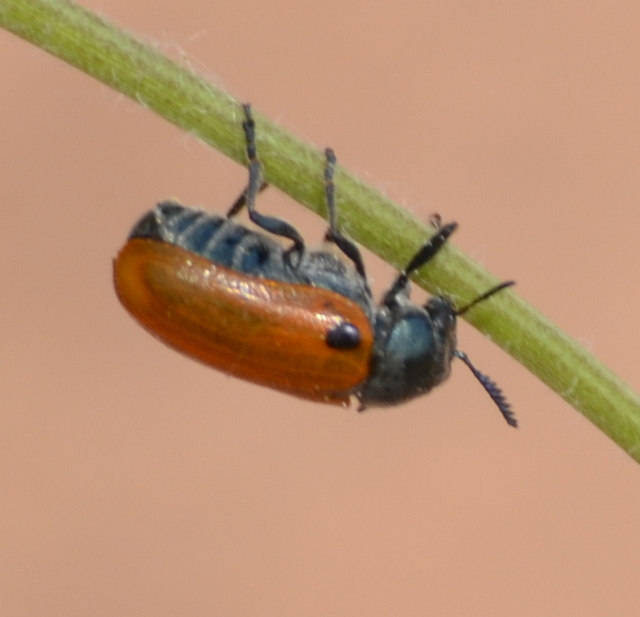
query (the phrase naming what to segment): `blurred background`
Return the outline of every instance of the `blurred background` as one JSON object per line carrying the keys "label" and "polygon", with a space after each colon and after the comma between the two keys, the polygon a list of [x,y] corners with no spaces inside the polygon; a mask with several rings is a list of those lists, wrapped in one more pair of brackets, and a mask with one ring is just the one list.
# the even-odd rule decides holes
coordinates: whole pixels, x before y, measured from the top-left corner
{"label": "blurred background", "polygon": [[[465,323],[460,326],[460,347],[503,387],[522,426],[510,430],[477,382],[459,362],[445,387],[402,407],[363,414],[298,400],[224,376],[162,346],[135,324],[118,303],[111,285],[111,263],[136,218],[166,196],[222,212],[246,182],[243,169],[138,105],[14,36],[0,30],[0,121],[3,212],[0,389],[0,613],[13,616],[210,615],[256,616],[623,615],[635,613],[640,601],[640,471],[636,463],[552,392]],[[233,94],[317,146],[332,145],[342,163],[426,220],[434,210],[461,224],[454,242],[500,277],[517,279],[517,291],[638,389],[640,173],[640,5],[634,0],[609,1],[545,0],[535,3],[414,1],[196,0],[85,0],[85,5],[187,62]],[[296,223],[313,243],[325,231],[323,222],[273,189],[263,196],[262,208]],[[378,294],[389,284],[393,271],[371,257],[370,268]]]}

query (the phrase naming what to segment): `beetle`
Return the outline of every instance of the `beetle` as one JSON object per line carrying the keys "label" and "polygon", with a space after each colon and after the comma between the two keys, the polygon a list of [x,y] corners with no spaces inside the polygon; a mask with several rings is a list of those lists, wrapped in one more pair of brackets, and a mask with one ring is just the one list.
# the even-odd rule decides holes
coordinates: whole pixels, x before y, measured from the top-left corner
{"label": "beetle", "polygon": [[[509,280],[492,288],[459,310],[443,295],[432,296],[423,307],[409,302],[409,276],[436,256],[458,224],[436,222],[436,231],[401,271],[378,305],[374,305],[360,249],[338,228],[334,184],[335,154],[329,147],[325,151],[324,183],[329,222],[325,237],[328,248],[310,251],[297,230],[286,221],[260,213],[256,208],[256,196],[266,187],[256,149],[255,125],[249,104],[243,106],[249,177],[247,186],[224,217],[187,207],[173,201],[163,201],[137,221],[114,263],[114,285],[121,303],[145,329],[171,347],[228,374],[308,400],[347,406],[353,396],[359,401],[359,412],[370,407],[395,405],[424,394],[448,378],[454,357],[462,360],[485,389],[509,425],[517,426],[516,418],[498,385],[476,368],[456,344],[456,317],[513,283]],[[250,220],[262,231],[253,231],[233,219],[245,206]],[[292,242],[288,248],[277,240],[278,236]]]}

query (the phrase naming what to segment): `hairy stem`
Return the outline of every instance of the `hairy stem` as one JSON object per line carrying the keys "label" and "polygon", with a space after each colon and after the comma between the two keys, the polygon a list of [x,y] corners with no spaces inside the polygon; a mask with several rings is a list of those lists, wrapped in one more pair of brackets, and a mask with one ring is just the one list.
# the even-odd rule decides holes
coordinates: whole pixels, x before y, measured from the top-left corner
{"label": "hairy stem", "polygon": [[[198,137],[244,166],[245,160],[241,105],[227,93],[134,37],[74,3],[63,0],[0,0],[0,25],[124,94]],[[640,397],[575,341],[509,290],[474,308],[464,317],[540,378],[640,462]],[[337,168],[335,179],[339,189],[341,227],[358,241],[397,267],[405,264],[419,246],[433,233],[404,210],[342,168]],[[258,130],[258,146],[266,180],[316,212],[324,215],[322,171],[323,154],[285,131],[254,111]],[[452,245],[447,245],[415,280],[428,290],[447,295],[461,305],[496,284],[496,278]]]}

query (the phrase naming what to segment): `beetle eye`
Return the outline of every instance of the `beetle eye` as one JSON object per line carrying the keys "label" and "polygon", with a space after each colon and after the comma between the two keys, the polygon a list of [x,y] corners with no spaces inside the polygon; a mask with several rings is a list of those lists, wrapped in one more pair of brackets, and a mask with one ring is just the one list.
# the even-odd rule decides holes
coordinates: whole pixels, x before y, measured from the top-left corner
{"label": "beetle eye", "polygon": [[353,324],[349,322],[343,322],[328,332],[326,338],[327,346],[337,349],[355,349],[361,344],[361,334],[359,329]]}

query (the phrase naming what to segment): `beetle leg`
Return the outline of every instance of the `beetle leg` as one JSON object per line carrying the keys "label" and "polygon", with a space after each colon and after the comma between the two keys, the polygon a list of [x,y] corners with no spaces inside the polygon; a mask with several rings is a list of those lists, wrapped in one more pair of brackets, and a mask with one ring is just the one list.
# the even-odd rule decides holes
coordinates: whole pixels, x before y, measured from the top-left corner
{"label": "beetle leg", "polygon": [[436,231],[440,229],[442,226],[442,218],[440,214],[438,213],[433,213],[429,218],[429,224],[433,227],[434,227]]}
{"label": "beetle leg", "polygon": [[[247,197],[248,187],[246,187],[234,202],[227,212],[227,218],[231,218],[235,216],[246,206],[247,202]],[[258,191],[261,192],[268,187],[268,183],[263,181]]]}
{"label": "beetle leg", "polygon": [[383,300],[384,306],[390,306],[394,305],[399,294],[406,290],[409,280],[409,275],[430,261],[444,245],[450,235],[454,232],[457,227],[457,223],[453,222],[440,227],[437,233],[428,240],[414,256],[410,261],[406,267],[398,276],[390,288],[386,293]]}
{"label": "beetle leg", "polygon": [[325,236],[325,241],[334,243],[353,263],[357,272],[366,283],[366,276],[364,264],[361,254],[356,244],[341,233],[338,227],[336,206],[335,201],[335,185],[333,180],[336,161],[336,157],[334,151],[330,148],[325,148],[326,161],[324,174],[325,186],[325,196],[329,219],[329,226]]}
{"label": "beetle leg", "polygon": [[247,156],[249,164],[249,179],[247,187],[243,193],[232,207],[230,211],[233,216],[246,203],[250,220],[259,227],[272,234],[292,240],[294,244],[286,253],[296,252],[300,257],[304,251],[304,242],[302,237],[294,227],[281,219],[260,214],[255,207],[256,197],[266,183],[262,179],[262,166],[258,159],[255,140],[255,124],[251,112],[250,104],[246,104],[242,106],[246,116],[242,126],[245,132]]}

